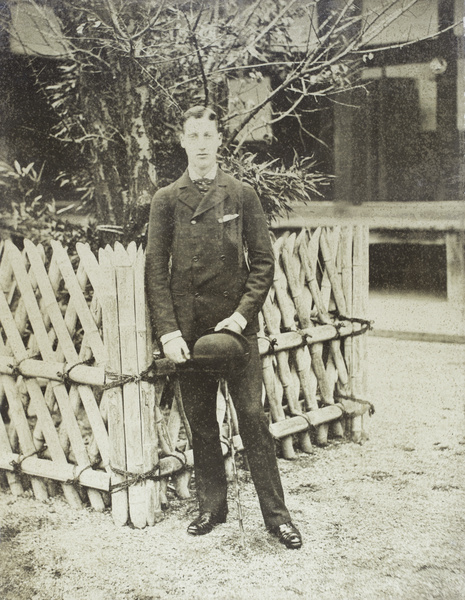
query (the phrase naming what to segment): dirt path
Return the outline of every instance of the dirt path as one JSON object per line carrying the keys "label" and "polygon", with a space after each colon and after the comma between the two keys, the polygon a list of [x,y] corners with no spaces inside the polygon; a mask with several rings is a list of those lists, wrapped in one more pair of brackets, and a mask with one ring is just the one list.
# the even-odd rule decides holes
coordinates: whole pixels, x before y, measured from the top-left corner
{"label": "dirt path", "polygon": [[311,455],[300,454],[294,463],[279,460],[289,507],[304,536],[304,548],[289,552],[264,530],[252,485],[245,472],[241,472],[247,548],[241,549],[233,504],[228,522],[201,539],[189,537],[184,530],[195,511],[195,501],[173,501],[173,508],[163,522],[141,531],[113,526],[110,514],[71,510],[61,499],[43,503],[27,498],[14,499],[8,491],[0,491],[1,538],[0,543],[0,597],[4,600],[152,600],[156,599],[285,600],[304,598],[319,600],[463,600],[465,596],[465,437],[464,432],[465,346],[400,341],[370,337],[369,399],[375,404],[376,412],[367,425],[370,438],[363,446],[346,443],[315,449]]}

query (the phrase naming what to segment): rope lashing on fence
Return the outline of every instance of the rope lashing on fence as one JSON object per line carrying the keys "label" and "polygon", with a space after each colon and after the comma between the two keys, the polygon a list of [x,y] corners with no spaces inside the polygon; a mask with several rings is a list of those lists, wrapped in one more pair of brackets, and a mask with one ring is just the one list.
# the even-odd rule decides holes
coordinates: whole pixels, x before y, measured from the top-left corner
{"label": "rope lashing on fence", "polygon": [[257,335],[257,339],[262,339],[266,341],[269,345],[269,347],[265,354],[271,354],[275,353],[275,349],[278,344],[278,341],[276,337],[270,338],[266,336],[262,335]]}
{"label": "rope lashing on fence", "polygon": [[[162,480],[167,475],[162,475],[160,471],[161,467],[159,462],[153,469],[142,473],[135,473],[114,467],[110,464],[110,469],[116,474],[126,478],[125,480],[116,484],[110,485],[110,494],[126,489],[134,485],[142,483],[147,480],[158,481]],[[183,451],[179,450],[178,452],[183,456],[181,457],[175,454],[168,454],[164,456],[174,458],[180,462],[181,466],[177,473],[182,472],[188,468],[187,457]]]}
{"label": "rope lashing on fence", "polygon": [[15,473],[20,473],[22,470],[21,464],[26,459],[36,455],[40,458],[40,453],[41,454],[47,450],[47,446],[43,445],[40,449],[36,449],[36,450],[26,455],[19,455],[19,460],[14,460],[10,461],[10,465],[12,466],[14,474]]}
{"label": "rope lashing on fence", "polygon": [[75,472],[78,465],[74,465],[73,470],[74,477],[68,479],[63,483],[70,485],[76,485],[80,486],[82,485],[80,482],[80,477],[84,471],[88,469],[92,469],[92,464],[89,464],[85,466],[77,473]]}
{"label": "rope lashing on fence", "polygon": [[149,377],[149,373],[153,372],[154,366],[153,362],[150,366],[139,374],[132,375],[126,374],[117,373],[109,371],[105,371],[105,379],[107,376],[110,381],[108,383],[104,383],[101,387],[102,390],[106,390],[111,389],[116,387],[120,387],[132,382],[135,383],[142,381],[146,381],[153,382],[153,376]]}
{"label": "rope lashing on fence", "polygon": [[305,413],[301,412],[302,413],[296,413],[291,416],[296,417],[301,417],[306,421],[308,426],[308,430],[311,430],[313,427],[313,425],[311,421],[307,415]]}
{"label": "rope lashing on fence", "polygon": [[336,318],[339,322],[333,324],[337,331],[339,336],[340,329],[344,327],[344,321],[352,323],[357,323],[361,325],[360,330],[356,331],[354,330],[350,333],[343,337],[356,337],[362,335],[373,328],[374,321],[358,317],[349,317],[342,314],[337,310],[333,310],[335,311],[330,311],[330,315]]}
{"label": "rope lashing on fence", "polygon": [[110,465],[111,470],[116,474],[126,478],[125,480],[116,484],[110,485],[110,494],[126,489],[133,485],[141,483],[148,479],[158,481],[161,479],[160,472],[160,464],[158,464],[152,469],[143,473],[133,473]]}
{"label": "rope lashing on fence", "polygon": [[[364,405],[369,407],[368,412],[369,416],[371,416],[375,413],[375,409],[374,404],[370,402],[350,395],[345,395],[338,393],[335,394],[335,399],[348,400]],[[341,407],[341,410],[345,411],[342,404],[338,403],[337,405]]]}
{"label": "rope lashing on fence", "polygon": [[22,376],[22,373],[20,367],[21,363],[29,359],[39,358],[41,354],[35,354],[31,356],[26,356],[24,357],[20,360],[13,364],[13,363],[8,364],[8,366],[12,371],[11,376],[13,377],[17,377]]}
{"label": "rope lashing on fence", "polygon": [[71,379],[70,378],[70,374],[73,369],[78,366],[83,365],[87,366],[91,366],[94,361],[93,357],[88,359],[84,360],[74,364],[65,369],[66,365],[65,363],[64,368],[61,373],[57,373],[62,379],[65,384],[73,383]]}

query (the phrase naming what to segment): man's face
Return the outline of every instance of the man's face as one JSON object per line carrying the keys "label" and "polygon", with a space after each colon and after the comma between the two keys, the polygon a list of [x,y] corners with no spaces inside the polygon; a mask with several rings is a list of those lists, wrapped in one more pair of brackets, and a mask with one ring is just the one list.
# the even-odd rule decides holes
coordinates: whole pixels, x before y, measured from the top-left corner
{"label": "man's face", "polygon": [[185,149],[189,164],[200,175],[205,175],[211,170],[216,162],[216,155],[222,141],[222,137],[218,130],[215,122],[205,117],[199,118],[191,117],[184,123],[184,130],[180,137],[182,147]]}

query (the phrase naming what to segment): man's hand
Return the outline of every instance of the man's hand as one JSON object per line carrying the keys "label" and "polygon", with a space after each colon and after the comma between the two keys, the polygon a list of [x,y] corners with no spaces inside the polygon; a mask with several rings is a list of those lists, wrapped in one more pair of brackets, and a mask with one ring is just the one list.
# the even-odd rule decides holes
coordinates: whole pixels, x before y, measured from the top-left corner
{"label": "man's hand", "polygon": [[177,337],[163,344],[163,350],[166,357],[173,362],[177,364],[182,364],[190,359],[190,352],[186,342],[183,337]]}
{"label": "man's hand", "polygon": [[215,326],[215,331],[219,331],[223,329],[228,329],[236,333],[241,334],[242,332],[242,328],[236,320],[232,317],[228,317],[220,322]]}

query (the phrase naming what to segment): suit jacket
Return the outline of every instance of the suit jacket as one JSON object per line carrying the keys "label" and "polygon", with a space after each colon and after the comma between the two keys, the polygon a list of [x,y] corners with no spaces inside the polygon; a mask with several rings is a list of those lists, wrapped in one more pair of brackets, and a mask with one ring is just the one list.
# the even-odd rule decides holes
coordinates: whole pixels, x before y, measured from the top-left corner
{"label": "suit jacket", "polygon": [[[218,169],[217,177],[209,190],[203,197],[190,179],[187,171],[174,183],[157,191],[152,202],[149,223],[146,256],[146,291],[154,329],[158,337],[179,329],[187,341],[194,341],[207,330],[236,311],[243,315],[247,321],[246,334],[258,332],[258,315],[273,280],[274,270],[274,257],[266,221],[260,201],[252,188]],[[244,245],[248,256],[244,258]]]}

